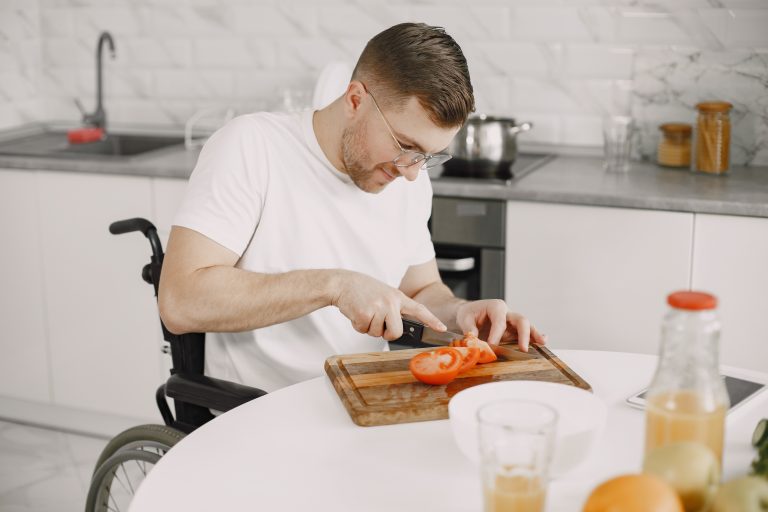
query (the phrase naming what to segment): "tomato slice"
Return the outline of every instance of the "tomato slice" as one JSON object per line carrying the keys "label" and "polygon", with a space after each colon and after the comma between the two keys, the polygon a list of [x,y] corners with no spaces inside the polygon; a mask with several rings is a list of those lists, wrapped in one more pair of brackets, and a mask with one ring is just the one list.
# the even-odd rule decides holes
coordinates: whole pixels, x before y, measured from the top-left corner
{"label": "tomato slice", "polygon": [[474,347],[456,347],[462,354],[463,359],[462,364],[459,370],[459,374],[463,373],[467,371],[476,366],[480,358],[481,352],[480,348]]}
{"label": "tomato slice", "polygon": [[461,352],[455,348],[449,347],[445,347],[426,352],[422,352],[414,356],[409,363],[409,369],[416,379],[427,384],[440,385],[446,384],[454,380],[458,374],[463,360]]}
{"label": "tomato slice", "polygon": [[490,363],[497,360],[497,357],[495,353],[491,348],[486,341],[481,340],[471,333],[466,333],[464,338],[461,340],[462,346],[469,347],[475,347],[480,349],[480,356],[478,362],[480,364]]}

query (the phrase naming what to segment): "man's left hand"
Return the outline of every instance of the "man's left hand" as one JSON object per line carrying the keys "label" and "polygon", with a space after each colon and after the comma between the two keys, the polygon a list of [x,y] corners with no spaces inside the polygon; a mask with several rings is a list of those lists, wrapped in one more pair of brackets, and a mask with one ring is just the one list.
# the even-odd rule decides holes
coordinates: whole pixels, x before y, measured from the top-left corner
{"label": "man's left hand", "polygon": [[542,345],[546,343],[546,335],[540,333],[530,322],[527,318],[510,310],[504,301],[495,299],[466,302],[457,307],[456,320],[458,325],[464,333],[471,332],[491,344],[508,343],[518,343],[520,350],[527,352],[530,342]]}

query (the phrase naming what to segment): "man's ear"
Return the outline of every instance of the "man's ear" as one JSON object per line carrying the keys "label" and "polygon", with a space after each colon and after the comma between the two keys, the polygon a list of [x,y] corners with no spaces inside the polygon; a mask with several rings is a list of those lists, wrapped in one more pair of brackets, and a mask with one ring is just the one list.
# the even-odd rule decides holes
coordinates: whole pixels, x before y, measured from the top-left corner
{"label": "man's ear", "polygon": [[345,112],[348,118],[353,118],[358,114],[363,98],[367,93],[362,83],[357,80],[352,80],[349,84],[343,96],[343,103]]}

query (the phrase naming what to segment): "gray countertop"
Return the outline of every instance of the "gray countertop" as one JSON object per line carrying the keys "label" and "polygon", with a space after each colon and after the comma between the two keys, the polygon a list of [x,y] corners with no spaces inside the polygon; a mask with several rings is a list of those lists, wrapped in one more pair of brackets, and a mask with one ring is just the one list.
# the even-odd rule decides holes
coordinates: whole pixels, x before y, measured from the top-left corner
{"label": "gray countertop", "polygon": [[[621,174],[607,173],[602,170],[600,158],[592,156],[576,156],[560,155],[529,174],[509,183],[440,178],[433,180],[434,195],[445,196],[574,204],[749,216],[768,217],[768,168],[762,167],[735,168],[726,176],[720,177],[692,173],[686,170],[665,169],[648,162],[634,162],[629,172]],[[90,158],[47,158],[0,155],[0,168],[26,169],[143,176],[184,179],[189,177],[200,151],[171,147],[120,161]]]}

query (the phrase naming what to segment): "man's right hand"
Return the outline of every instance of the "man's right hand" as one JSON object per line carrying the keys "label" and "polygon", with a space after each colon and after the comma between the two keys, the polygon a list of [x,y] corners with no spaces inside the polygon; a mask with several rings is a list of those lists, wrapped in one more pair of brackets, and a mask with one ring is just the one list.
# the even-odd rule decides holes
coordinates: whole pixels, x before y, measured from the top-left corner
{"label": "man's right hand", "polygon": [[351,322],[356,331],[392,341],[401,337],[403,333],[402,315],[406,314],[417,319],[433,329],[440,331],[446,330],[446,326],[422,304],[415,301],[400,291],[364,274],[350,271],[340,271],[337,285],[332,302]]}

